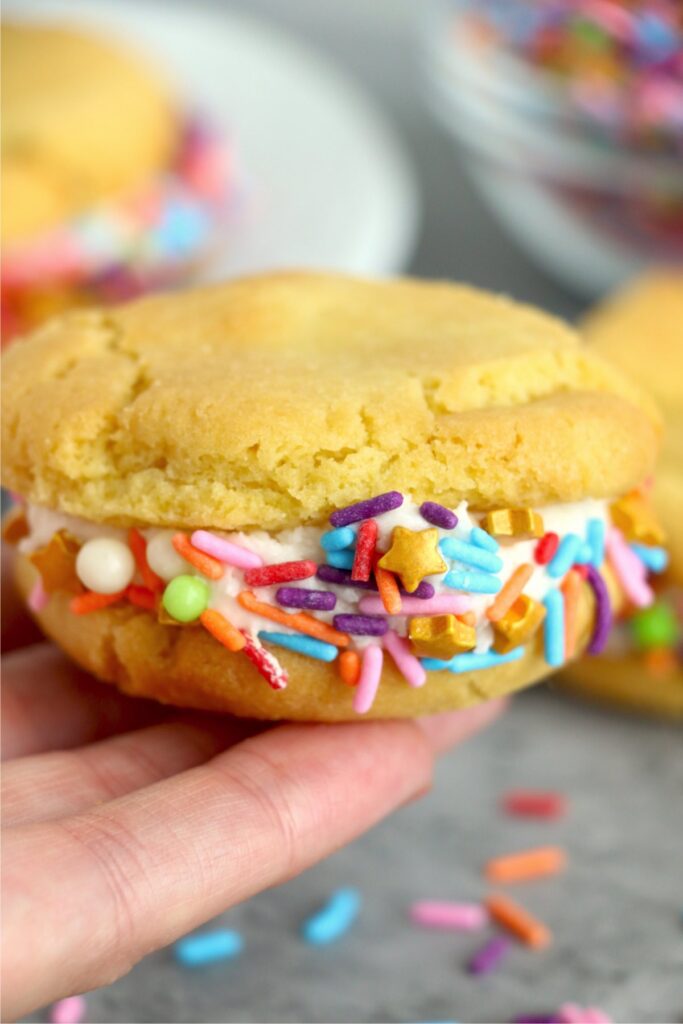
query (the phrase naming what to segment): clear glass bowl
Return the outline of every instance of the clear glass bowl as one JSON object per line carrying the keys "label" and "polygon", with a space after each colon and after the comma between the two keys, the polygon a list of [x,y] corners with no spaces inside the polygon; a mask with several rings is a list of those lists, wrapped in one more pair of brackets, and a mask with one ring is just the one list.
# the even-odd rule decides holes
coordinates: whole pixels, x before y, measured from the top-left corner
{"label": "clear glass bowl", "polygon": [[589,297],[602,293],[654,263],[683,263],[683,154],[650,150],[605,137],[575,105],[567,101],[566,91],[552,76],[472,32],[468,16],[476,0],[460,0],[431,9],[421,40],[422,79],[429,107],[465,154],[472,180],[502,224],[532,258],[570,287]]}

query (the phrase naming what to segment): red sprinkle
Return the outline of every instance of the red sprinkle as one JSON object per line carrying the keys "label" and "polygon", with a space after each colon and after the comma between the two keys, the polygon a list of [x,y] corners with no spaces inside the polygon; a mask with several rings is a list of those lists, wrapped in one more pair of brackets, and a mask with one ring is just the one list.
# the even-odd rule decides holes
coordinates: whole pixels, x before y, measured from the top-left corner
{"label": "red sprinkle", "polygon": [[567,805],[565,797],[561,794],[553,791],[519,790],[514,790],[504,794],[501,802],[502,808],[506,813],[514,816],[544,818],[548,819],[561,817],[566,813]]}
{"label": "red sprinkle", "polygon": [[588,566],[583,564],[574,564],[571,569],[584,580],[587,580],[588,576]]}
{"label": "red sprinkle", "polygon": [[128,542],[136,563],[137,568],[143,580],[144,586],[149,590],[155,592],[159,592],[163,590],[165,585],[163,580],[149,567],[146,556],[147,542],[143,535],[134,527],[129,529]]}
{"label": "red sprinkle", "polygon": [[244,580],[248,585],[258,587],[306,579],[314,576],[317,570],[317,563],[307,560],[301,560],[269,565],[246,570],[244,574]]}
{"label": "red sprinkle", "polygon": [[550,562],[554,556],[559,546],[559,537],[557,533],[553,532],[548,532],[537,543],[534,554],[535,559],[538,564],[544,565]]}
{"label": "red sprinkle", "polygon": [[146,587],[134,584],[130,584],[126,591],[126,596],[130,603],[147,610],[152,611],[156,609],[156,596],[154,592]]}
{"label": "red sprinkle", "polygon": [[287,687],[288,675],[273,655],[261,645],[258,639],[243,630],[239,630],[245,638],[245,645],[242,651],[252,663],[273,690],[281,690]]}
{"label": "red sprinkle", "polygon": [[364,521],[359,528],[358,532],[355,556],[351,572],[351,580],[356,581],[369,581],[372,569],[376,543],[378,535],[378,526],[376,520],[370,519]]}

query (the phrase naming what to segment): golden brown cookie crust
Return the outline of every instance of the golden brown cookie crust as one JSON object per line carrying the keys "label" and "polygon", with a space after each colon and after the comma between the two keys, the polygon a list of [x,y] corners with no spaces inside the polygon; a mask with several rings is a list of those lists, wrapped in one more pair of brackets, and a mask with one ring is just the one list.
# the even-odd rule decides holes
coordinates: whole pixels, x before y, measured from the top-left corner
{"label": "golden brown cookie crust", "polygon": [[17,22],[2,24],[2,244],[14,243],[56,226],[100,200],[118,195],[156,174],[167,165],[177,142],[177,126],[163,85],[137,56],[106,39],[64,27]]}
{"label": "golden brown cookie crust", "polygon": [[[35,616],[42,629],[77,663],[103,681],[114,684],[125,693],[175,705],[225,712],[251,718],[332,721],[359,719],[352,707],[354,689],[343,684],[336,664],[327,664],[287,651],[277,651],[278,659],[290,675],[287,689],[273,692],[244,655],[229,653],[202,628],[165,626],[150,614],[131,605],[76,616],[70,612],[68,595],[53,594],[44,610]],[[381,684],[367,718],[402,718],[455,710],[521,689],[549,673],[539,640],[526,649],[521,659],[491,668],[457,675],[447,672],[428,672],[425,686],[412,689],[395,668],[389,656],[385,656]],[[594,599],[588,586],[583,585],[577,623],[580,651],[587,644],[594,613]],[[37,575],[26,558],[18,558],[17,577],[22,594],[27,597]]]}
{"label": "golden brown cookie crust", "polygon": [[683,720],[683,672],[679,666],[669,674],[655,675],[647,672],[639,658],[634,655],[616,658],[604,656],[598,659],[588,659],[572,666],[570,673],[559,677],[558,682],[563,688],[587,698],[628,711],[659,717]]}
{"label": "golden brown cookie crust", "polygon": [[334,508],[390,488],[453,506],[465,498],[473,508],[537,505],[619,495],[639,484],[651,469],[657,448],[658,421],[648,400],[628,381],[582,347],[571,328],[542,312],[466,286],[403,280],[373,282],[326,274],[280,273],[147,299],[110,311],[76,311],[52,322],[11,350],[4,359],[3,471],[5,483],[33,502],[92,520],[122,524],[274,530],[323,520]]}

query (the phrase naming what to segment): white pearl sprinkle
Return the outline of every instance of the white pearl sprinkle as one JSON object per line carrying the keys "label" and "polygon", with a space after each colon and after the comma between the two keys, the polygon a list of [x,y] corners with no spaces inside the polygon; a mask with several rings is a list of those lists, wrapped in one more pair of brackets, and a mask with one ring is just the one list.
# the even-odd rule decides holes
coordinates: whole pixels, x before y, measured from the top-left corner
{"label": "white pearl sprinkle", "polygon": [[164,580],[169,581],[177,576],[191,571],[187,562],[173,547],[170,533],[158,533],[149,540],[146,551],[147,562],[152,571]]}
{"label": "white pearl sprinkle", "polygon": [[125,589],[132,581],[135,571],[135,560],[128,546],[121,541],[105,537],[87,541],[79,551],[76,561],[76,574],[87,589],[104,594],[113,594]]}

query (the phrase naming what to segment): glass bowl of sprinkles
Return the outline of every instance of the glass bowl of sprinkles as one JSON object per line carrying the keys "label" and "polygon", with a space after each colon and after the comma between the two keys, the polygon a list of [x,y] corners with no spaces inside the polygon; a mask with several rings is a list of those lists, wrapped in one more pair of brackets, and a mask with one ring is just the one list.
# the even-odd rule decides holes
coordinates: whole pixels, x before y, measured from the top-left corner
{"label": "glass bowl of sprinkles", "polygon": [[683,4],[678,0],[451,0],[432,11],[423,34],[421,56],[424,83],[430,108],[465,153],[472,179],[500,221],[538,263],[585,296],[600,293],[653,263],[683,265]]}

